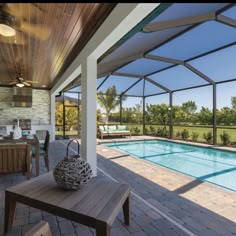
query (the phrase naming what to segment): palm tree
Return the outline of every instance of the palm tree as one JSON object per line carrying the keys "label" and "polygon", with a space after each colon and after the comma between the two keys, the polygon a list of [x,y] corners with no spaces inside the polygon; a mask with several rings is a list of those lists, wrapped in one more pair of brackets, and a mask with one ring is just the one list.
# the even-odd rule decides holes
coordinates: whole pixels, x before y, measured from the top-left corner
{"label": "palm tree", "polygon": [[113,85],[106,90],[105,94],[104,95],[101,91],[97,93],[97,98],[98,102],[102,108],[104,108],[106,112],[105,123],[108,124],[109,116],[110,112],[116,108],[119,105],[120,101],[119,97],[117,96],[116,87]]}

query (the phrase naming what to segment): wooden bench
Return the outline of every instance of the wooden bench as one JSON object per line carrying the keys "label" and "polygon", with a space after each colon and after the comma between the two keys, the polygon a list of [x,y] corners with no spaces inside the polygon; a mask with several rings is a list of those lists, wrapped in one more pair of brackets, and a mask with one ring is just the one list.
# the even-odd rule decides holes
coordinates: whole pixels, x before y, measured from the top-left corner
{"label": "wooden bench", "polygon": [[4,226],[5,234],[11,230],[14,218],[15,207],[17,202],[36,208],[85,225],[91,227],[96,228],[96,234],[99,236],[110,236],[110,227],[114,221],[120,210],[123,207],[124,218],[125,224],[129,225],[130,219],[130,215],[129,211],[130,205],[130,189],[129,185],[106,180],[101,177],[94,177],[80,189],[75,191],[70,191],[59,188],[56,183],[53,176],[52,171],[50,172],[17,185],[9,188],[5,190],[5,221]]}

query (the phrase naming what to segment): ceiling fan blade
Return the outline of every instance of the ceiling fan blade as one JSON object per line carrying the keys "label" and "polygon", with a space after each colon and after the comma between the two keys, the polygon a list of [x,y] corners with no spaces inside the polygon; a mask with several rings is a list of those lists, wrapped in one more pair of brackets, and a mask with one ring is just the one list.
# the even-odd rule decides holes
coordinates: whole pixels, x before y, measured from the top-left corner
{"label": "ceiling fan blade", "polygon": [[37,81],[26,80],[26,82],[33,83],[40,83]]}
{"label": "ceiling fan blade", "polygon": [[27,23],[29,22],[23,21],[22,21],[20,26],[20,30],[25,31],[23,32],[29,33],[34,36],[40,39],[45,40],[48,38],[51,32],[51,29],[46,26],[42,24],[37,24],[35,25]]}
{"label": "ceiling fan blade", "polygon": [[9,80],[0,80],[0,85],[4,85],[2,84],[7,85],[12,85],[16,83],[17,82],[13,82]]}
{"label": "ceiling fan blade", "polygon": [[12,85],[18,83],[16,82],[12,82],[8,83],[8,85]]}
{"label": "ceiling fan blade", "polygon": [[34,4],[28,3],[5,3],[3,6],[3,11],[4,11],[18,18],[28,18],[29,14],[36,15],[38,15],[44,13],[44,11],[39,7]]}
{"label": "ceiling fan blade", "polygon": [[23,81],[23,84],[27,86],[31,86],[31,84],[27,82]]}

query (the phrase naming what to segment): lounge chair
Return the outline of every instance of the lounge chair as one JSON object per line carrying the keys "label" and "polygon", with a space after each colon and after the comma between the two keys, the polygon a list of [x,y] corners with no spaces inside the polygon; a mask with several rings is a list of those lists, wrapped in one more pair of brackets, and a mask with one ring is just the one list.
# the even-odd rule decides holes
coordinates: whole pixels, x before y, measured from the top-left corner
{"label": "lounge chair", "polygon": [[98,133],[101,139],[103,139],[104,136],[130,136],[131,138],[131,133],[128,129],[126,125],[99,125],[98,128]]}

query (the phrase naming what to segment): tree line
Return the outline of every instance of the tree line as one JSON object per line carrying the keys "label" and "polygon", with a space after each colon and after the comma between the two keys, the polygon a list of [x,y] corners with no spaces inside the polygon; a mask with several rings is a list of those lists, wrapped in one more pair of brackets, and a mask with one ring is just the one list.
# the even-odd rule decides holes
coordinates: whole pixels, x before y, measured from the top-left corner
{"label": "tree line", "polygon": [[[190,100],[186,102],[181,105],[172,105],[172,113],[174,124],[179,125],[183,124],[194,125],[213,125],[213,112],[207,107],[202,106],[200,110],[201,111],[197,111],[197,106],[195,102]],[[169,125],[170,121],[170,110],[168,104],[163,103],[161,104],[146,104],[145,115],[145,124],[159,124],[164,126]],[[231,100],[232,107],[224,107],[220,109],[216,109],[216,117],[218,125],[236,125],[236,97],[232,97]],[[126,123],[130,123],[141,124],[143,117],[143,111],[140,109],[138,104],[133,107],[129,108],[122,108],[122,122]],[[110,122],[120,122],[120,112],[110,114]]]}
{"label": "tree line", "polygon": [[[190,100],[179,105],[173,105],[170,111],[169,105],[164,103],[160,104],[146,104],[145,113],[145,124],[159,124],[165,126],[169,124],[170,120],[171,111],[174,123],[175,124],[204,125],[213,125],[213,114],[212,110],[207,107],[202,106],[198,112],[198,107],[194,101]],[[120,104],[119,97],[117,95],[115,86],[111,86],[113,87],[108,88],[105,94],[99,93],[97,95],[97,99],[101,107],[105,109],[106,115],[105,123],[112,122],[120,122],[120,112],[111,112]],[[217,125],[236,125],[236,96],[231,96],[231,107],[225,107],[216,110]],[[141,104],[136,104],[134,107],[122,108],[122,123],[128,123],[141,124],[143,119],[143,112]],[[127,99],[123,95],[123,100]],[[99,118],[98,121],[103,122]]]}
{"label": "tree line", "polygon": [[[172,105],[172,113],[174,124],[179,125],[183,124],[196,125],[212,125],[213,121],[212,117],[213,115],[212,110],[206,107],[202,106],[198,112],[198,108],[195,102],[190,100],[179,105]],[[113,87],[108,88],[105,94],[99,93],[97,95],[97,100],[100,105],[105,111],[105,122],[102,118],[102,113],[100,109],[97,110],[97,122],[101,123],[116,122],[120,122],[120,112],[111,112],[121,105],[120,104],[119,96],[117,96],[116,90],[115,86],[111,86]],[[165,126],[169,125],[170,119],[170,110],[168,104],[163,103],[161,104],[146,104],[145,113],[145,124],[159,124]],[[225,107],[216,110],[217,125],[236,125],[236,96],[231,96],[231,107]],[[125,123],[142,124],[143,120],[143,109],[142,104],[136,104],[135,106],[131,107],[122,108],[122,122]],[[65,119],[68,130],[73,129],[78,125],[79,110],[73,108],[78,104],[67,99],[65,99],[65,106],[67,106],[65,114]],[[56,125],[59,127],[63,125],[63,103],[60,101],[56,101]],[[122,100],[125,101],[127,97],[123,96]]]}

